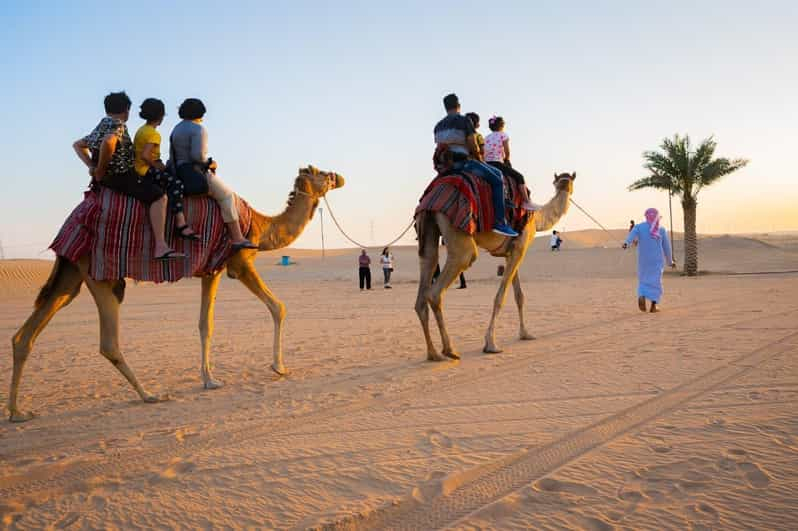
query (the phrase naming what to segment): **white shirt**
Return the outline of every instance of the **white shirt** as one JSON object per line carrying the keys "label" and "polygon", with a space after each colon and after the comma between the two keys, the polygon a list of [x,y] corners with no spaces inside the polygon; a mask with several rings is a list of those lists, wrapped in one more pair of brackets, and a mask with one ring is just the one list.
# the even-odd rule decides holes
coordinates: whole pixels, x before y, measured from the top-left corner
{"label": "white shirt", "polygon": [[557,245],[559,237],[556,233],[551,236],[550,245],[553,247]]}
{"label": "white shirt", "polygon": [[381,255],[380,260],[383,269],[389,269],[393,267],[392,261],[394,257],[389,252],[389,256]]}

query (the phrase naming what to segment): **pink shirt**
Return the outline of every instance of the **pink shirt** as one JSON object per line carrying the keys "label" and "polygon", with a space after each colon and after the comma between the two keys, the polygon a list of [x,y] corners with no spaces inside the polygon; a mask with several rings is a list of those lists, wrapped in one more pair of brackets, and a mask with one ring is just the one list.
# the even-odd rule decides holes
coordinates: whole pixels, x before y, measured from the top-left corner
{"label": "pink shirt", "polygon": [[490,133],[485,139],[485,161],[488,162],[494,161],[501,162],[505,162],[506,156],[504,149],[504,142],[509,140],[509,135],[502,131]]}
{"label": "pink shirt", "polygon": [[359,266],[362,267],[369,267],[371,262],[370,257],[366,255],[361,254],[359,257]]}

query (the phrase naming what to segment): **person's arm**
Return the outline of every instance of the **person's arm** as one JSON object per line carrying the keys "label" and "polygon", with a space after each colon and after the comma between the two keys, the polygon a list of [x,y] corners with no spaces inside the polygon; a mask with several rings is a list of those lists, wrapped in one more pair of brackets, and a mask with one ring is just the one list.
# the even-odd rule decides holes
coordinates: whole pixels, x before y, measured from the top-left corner
{"label": "person's arm", "polygon": [[510,159],[510,153],[509,138],[505,138],[503,141],[503,147],[505,156],[505,160],[504,161],[507,165],[511,166]]}
{"label": "person's arm", "polygon": [[203,163],[207,162],[207,132],[205,128],[197,124],[197,128],[189,135],[190,145],[190,154],[192,162]]}
{"label": "person's arm", "polygon": [[473,158],[480,161],[484,161],[484,158],[481,153],[477,142],[475,134],[471,134],[466,137],[466,141],[467,147],[469,152]]}
{"label": "person's arm", "polygon": [[675,267],[675,263],[673,259],[670,243],[667,232],[664,228],[660,228],[660,235],[662,243],[664,255],[667,261],[669,266]]}
{"label": "person's arm", "polygon": [[153,167],[161,171],[165,171],[165,166],[160,158],[156,159],[155,160],[153,152],[157,144],[147,143],[142,150],[141,155],[142,160],[146,162],[150,167]]}
{"label": "person's arm", "polygon": [[637,235],[638,225],[634,226],[629,232],[625,241],[622,246],[623,249],[626,249],[636,238],[637,240]]}
{"label": "person's arm", "polygon": [[73,148],[78,157],[87,167],[90,171],[90,175],[94,167],[93,161],[91,159],[91,153],[88,144],[84,138],[78,140],[73,143]]}
{"label": "person's arm", "polygon": [[109,163],[117,146],[118,138],[115,134],[107,134],[104,138],[100,148],[98,164],[95,169],[93,176],[99,181],[105,176],[107,169]]}

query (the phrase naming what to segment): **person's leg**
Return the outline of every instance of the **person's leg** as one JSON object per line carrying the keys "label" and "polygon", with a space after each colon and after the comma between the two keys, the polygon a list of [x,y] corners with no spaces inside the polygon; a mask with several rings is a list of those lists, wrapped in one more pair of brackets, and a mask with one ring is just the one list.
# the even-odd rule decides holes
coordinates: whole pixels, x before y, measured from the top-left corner
{"label": "person's leg", "polygon": [[168,173],[161,173],[160,178],[163,187],[167,193],[169,208],[175,219],[175,230],[177,235],[185,239],[194,240],[198,240],[199,236],[195,232],[188,224],[184,212],[185,188],[184,184],[181,178],[172,175]]}
{"label": "person's leg", "polygon": [[364,288],[365,284],[365,274],[364,269],[363,267],[359,267],[358,273],[359,277],[359,285],[361,292]]}
{"label": "person's leg", "polygon": [[212,173],[208,173],[208,194],[219,204],[223,219],[229,231],[234,245],[250,243],[251,247],[247,246],[249,248],[258,248],[246,239],[242,233],[238,221],[238,212],[236,207],[235,196],[233,192],[219,177]]}
{"label": "person's leg", "polygon": [[461,272],[459,276],[460,284],[459,289],[465,289],[467,286],[465,277],[463,272]]}
{"label": "person's leg", "polygon": [[367,290],[371,290],[371,273],[370,268],[365,268],[366,288]]}
{"label": "person's leg", "polygon": [[499,170],[487,164],[473,160],[468,160],[464,166],[464,170],[473,173],[479,177],[483,178],[491,187],[492,191],[492,200],[494,211],[494,230],[502,234],[513,237],[519,235],[507,225],[505,215],[505,199],[503,175]]}
{"label": "person's leg", "polygon": [[166,220],[167,202],[167,198],[165,194],[149,205],[149,216],[155,240],[155,257],[161,257],[173,250],[167,244],[164,237]]}

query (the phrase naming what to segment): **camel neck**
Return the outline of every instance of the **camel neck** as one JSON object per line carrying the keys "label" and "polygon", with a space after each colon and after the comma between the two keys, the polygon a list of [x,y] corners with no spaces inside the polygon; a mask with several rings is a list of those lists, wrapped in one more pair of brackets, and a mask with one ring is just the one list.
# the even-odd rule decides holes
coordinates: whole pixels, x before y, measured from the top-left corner
{"label": "camel neck", "polygon": [[311,218],[319,200],[305,192],[295,193],[290,196],[286,209],[278,215],[273,217],[264,215],[257,212],[253,212],[253,225],[250,237],[253,241],[257,242],[261,251],[277,249],[286,247],[298,238]]}

